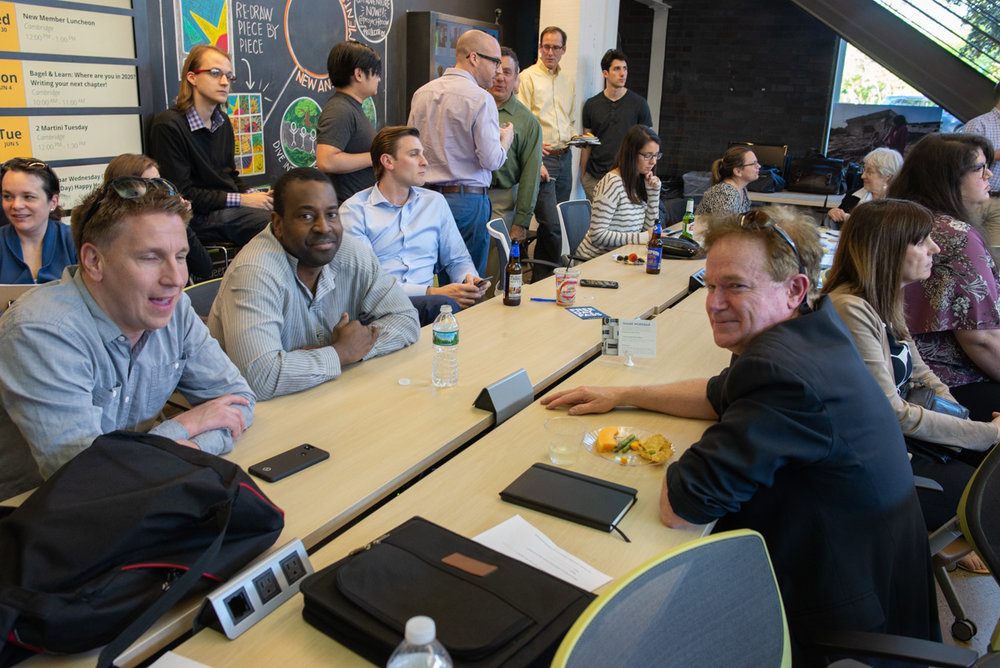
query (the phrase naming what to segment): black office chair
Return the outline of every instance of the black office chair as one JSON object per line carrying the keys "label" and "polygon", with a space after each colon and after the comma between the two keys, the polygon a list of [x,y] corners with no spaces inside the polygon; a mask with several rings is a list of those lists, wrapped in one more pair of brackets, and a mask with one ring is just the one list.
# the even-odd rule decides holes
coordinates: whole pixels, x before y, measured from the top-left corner
{"label": "black office chair", "polygon": [[590,226],[591,218],[591,202],[585,198],[581,200],[570,200],[557,204],[562,243],[560,253],[560,261],[565,266],[571,266],[574,261],[584,261],[588,258],[575,256],[575,252],[586,236]]}
{"label": "black office chair", "polygon": [[[512,243],[506,226],[502,218],[494,218],[487,223],[487,230],[490,236],[490,245],[488,257],[486,275],[496,277],[485,298],[490,298],[498,294],[502,294],[505,283],[504,272],[509,259],[511,245]],[[554,268],[560,265],[546,261],[526,258],[522,249],[520,261],[523,266],[541,265]]]}

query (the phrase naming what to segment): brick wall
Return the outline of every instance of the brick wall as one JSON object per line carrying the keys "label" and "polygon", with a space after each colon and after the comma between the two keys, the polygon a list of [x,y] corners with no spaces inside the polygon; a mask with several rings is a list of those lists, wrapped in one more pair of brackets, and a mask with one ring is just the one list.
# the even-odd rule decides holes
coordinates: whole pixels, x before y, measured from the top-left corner
{"label": "brick wall", "polygon": [[[825,136],[837,54],[837,35],[788,0],[670,0],[662,106],[659,121],[664,156],[657,170],[661,176],[677,176],[692,170],[707,171],[713,159],[720,157],[730,141],[750,141],[773,144],[788,144],[790,155],[803,155],[808,148],[821,146]],[[619,38],[623,49],[630,57],[629,87],[644,95],[647,87],[652,10],[634,0],[622,0],[619,21]]]}

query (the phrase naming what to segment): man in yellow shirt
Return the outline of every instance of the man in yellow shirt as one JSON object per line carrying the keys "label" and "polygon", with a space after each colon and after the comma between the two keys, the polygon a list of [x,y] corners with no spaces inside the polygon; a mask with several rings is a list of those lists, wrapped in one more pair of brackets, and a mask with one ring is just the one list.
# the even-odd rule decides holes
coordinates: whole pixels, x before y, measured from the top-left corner
{"label": "man in yellow shirt", "polygon": [[535,209],[535,216],[539,226],[534,258],[554,261],[558,259],[561,241],[556,204],[569,199],[573,185],[571,152],[568,144],[575,132],[575,82],[559,65],[566,50],[567,35],[560,27],[550,26],[541,31],[539,47],[539,60],[533,65],[523,70],[520,77],[520,86],[517,97],[541,123],[543,142],[543,163],[541,169],[541,183]]}

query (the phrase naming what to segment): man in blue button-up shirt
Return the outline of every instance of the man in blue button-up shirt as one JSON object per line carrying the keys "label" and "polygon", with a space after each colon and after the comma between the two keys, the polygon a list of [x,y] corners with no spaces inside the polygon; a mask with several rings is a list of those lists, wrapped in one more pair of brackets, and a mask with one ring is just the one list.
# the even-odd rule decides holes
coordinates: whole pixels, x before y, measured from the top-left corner
{"label": "man in blue button-up shirt", "polygon": [[[60,281],[40,286],[19,299],[0,319],[0,426],[0,500],[33,488],[102,434],[119,429],[149,431],[214,454],[227,453],[252,419],[255,396],[195,313],[182,289],[187,281],[187,205],[161,182],[137,178],[124,185],[116,180],[74,209],[73,234],[80,266],[68,268]],[[196,407],[156,425],[157,416],[176,388]]]}

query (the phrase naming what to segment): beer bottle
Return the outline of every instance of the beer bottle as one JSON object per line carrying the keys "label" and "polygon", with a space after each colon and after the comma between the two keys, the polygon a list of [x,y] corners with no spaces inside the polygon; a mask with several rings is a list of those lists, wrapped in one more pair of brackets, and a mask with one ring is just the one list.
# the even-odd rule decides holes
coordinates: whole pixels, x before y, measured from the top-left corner
{"label": "beer bottle", "polygon": [[506,277],[503,300],[504,305],[511,306],[518,306],[521,302],[522,274],[522,267],[519,257],[520,253],[518,241],[513,241],[510,253],[510,257],[505,269]]}
{"label": "beer bottle", "polygon": [[659,274],[662,255],[661,224],[658,220],[652,229],[647,246],[646,263],[646,273],[651,274]]}
{"label": "beer bottle", "polygon": [[694,240],[691,230],[694,223],[694,201],[692,198],[688,198],[686,204],[686,210],[682,220],[682,231],[681,238],[690,240]]}

